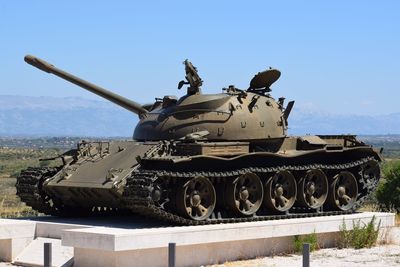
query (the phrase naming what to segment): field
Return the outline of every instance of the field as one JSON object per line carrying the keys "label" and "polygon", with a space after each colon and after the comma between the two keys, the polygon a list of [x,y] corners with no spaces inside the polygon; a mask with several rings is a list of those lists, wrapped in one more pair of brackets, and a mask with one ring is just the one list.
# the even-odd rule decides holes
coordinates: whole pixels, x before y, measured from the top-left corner
{"label": "field", "polygon": [[38,213],[34,211],[29,207],[22,203],[16,195],[15,184],[15,178],[5,177],[0,177],[0,217],[6,218],[11,217],[19,217],[34,216]]}
{"label": "field", "polygon": [[49,163],[45,161],[39,161],[39,158],[53,157],[59,153],[60,149],[26,148],[4,148],[0,148],[0,217],[19,217],[37,215],[37,212],[33,211],[23,203],[19,199],[16,195],[15,185],[17,176],[23,168],[24,170],[29,166],[42,166]]}
{"label": "field", "polygon": [[[38,214],[19,200],[16,194],[15,186],[16,178],[22,169],[29,167],[42,166],[49,164],[49,161],[39,161],[40,158],[47,158],[55,156],[70,148],[76,147],[76,143],[82,138],[72,138],[67,137],[63,138],[0,138],[0,217],[14,217],[33,216]],[[386,136],[386,138],[381,136],[377,137],[366,136],[361,138],[366,142],[375,146],[384,148],[384,157],[388,160],[384,163],[383,168],[389,167],[400,159],[400,136]],[[400,217],[398,216],[398,223],[400,223]],[[367,210],[372,208],[368,205]],[[376,209],[376,205],[371,207]]]}

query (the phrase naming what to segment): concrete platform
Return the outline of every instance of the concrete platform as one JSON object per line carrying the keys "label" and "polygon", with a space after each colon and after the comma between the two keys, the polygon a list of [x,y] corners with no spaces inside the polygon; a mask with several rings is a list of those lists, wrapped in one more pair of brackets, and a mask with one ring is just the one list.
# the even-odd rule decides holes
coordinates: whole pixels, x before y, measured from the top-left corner
{"label": "concrete platform", "polygon": [[[151,227],[163,227],[167,226],[166,224],[149,220],[141,217],[133,216],[98,217],[76,218],[60,218],[48,216],[36,217],[16,219],[0,219],[0,262],[17,262],[26,266],[39,266],[38,260],[42,260],[41,257],[33,262],[29,258],[29,244],[34,243],[37,238],[49,238],[59,240],[61,245],[61,239],[62,231],[68,229],[82,229],[90,227],[112,227],[120,229],[141,229]],[[60,246],[60,250],[68,251],[68,248],[63,250]],[[59,263],[56,257],[54,263]],[[32,255],[33,259],[38,256]],[[55,266],[63,266],[61,265],[55,264]],[[73,251],[70,246],[69,250]],[[24,251],[28,248],[28,252]],[[53,256],[57,257],[57,253]],[[24,257],[18,257],[22,255]]]}
{"label": "concrete platform", "polygon": [[17,220],[0,219],[0,260],[10,262],[33,240],[36,226],[35,222]]}
{"label": "concrete platform", "polygon": [[29,244],[16,258],[13,262],[15,265],[22,266],[44,266],[44,250],[43,252],[44,243],[52,243],[52,253],[53,257],[52,264],[54,266],[71,267],[73,264],[73,247],[66,247],[61,245],[61,240],[52,238],[46,238],[38,237]]}
{"label": "concrete platform", "polygon": [[[367,212],[349,215],[322,217],[230,224],[175,227],[135,217],[73,219],[41,218],[33,220],[0,220],[0,251],[8,250],[8,258],[0,256],[3,260],[13,258],[17,254],[9,244],[2,243],[3,240],[27,238],[31,240],[40,237],[60,238],[62,246],[73,248],[74,260],[74,266],[167,266],[167,249],[168,243],[173,242],[177,244],[177,266],[187,266],[211,264],[240,259],[251,258],[292,251],[294,236],[316,233],[321,247],[333,247],[339,235],[339,226],[345,221],[348,230],[352,228],[354,222],[368,223],[374,215],[377,222],[381,222],[382,232],[381,239],[398,239],[398,233],[391,237],[389,230],[395,223],[395,215],[390,213],[378,213]],[[23,234],[13,229],[14,222],[17,228],[24,224],[28,226]]]}

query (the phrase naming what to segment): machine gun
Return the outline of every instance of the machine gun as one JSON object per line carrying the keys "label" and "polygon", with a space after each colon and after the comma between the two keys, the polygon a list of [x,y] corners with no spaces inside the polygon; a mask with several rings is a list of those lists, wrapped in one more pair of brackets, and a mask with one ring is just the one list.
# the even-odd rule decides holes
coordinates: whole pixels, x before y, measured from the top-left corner
{"label": "machine gun", "polygon": [[196,67],[194,67],[192,63],[186,59],[183,63],[185,65],[185,69],[186,75],[185,77],[187,81],[186,83],[184,80],[180,81],[178,85],[178,89],[181,89],[183,85],[187,84],[191,85],[188,88],[188,94],[190,95],[198,93],[200,93],[200,86],[201,86],[203,82],[199,75]]}

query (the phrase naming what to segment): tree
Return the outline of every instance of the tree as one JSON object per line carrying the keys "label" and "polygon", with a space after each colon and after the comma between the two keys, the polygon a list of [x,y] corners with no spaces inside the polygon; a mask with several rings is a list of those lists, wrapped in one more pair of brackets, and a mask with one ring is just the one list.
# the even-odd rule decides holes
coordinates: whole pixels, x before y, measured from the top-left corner
{"label": "tree", "polygon": [[381,206],[387,210],[395,209],[398,213],[400,210],[400,162],[396,162],[387,165],[383,170],[383,180],[378,187],[376,194],[377,199]]}

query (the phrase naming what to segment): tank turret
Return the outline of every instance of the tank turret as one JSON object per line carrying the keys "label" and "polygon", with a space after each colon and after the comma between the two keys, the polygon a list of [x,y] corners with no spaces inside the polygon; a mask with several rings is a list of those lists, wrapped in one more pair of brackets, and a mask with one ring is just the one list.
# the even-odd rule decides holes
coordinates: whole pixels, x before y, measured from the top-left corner
{"label": "tank turret", "polygon": [[270,87],[280,76],[280,72],[276,68],[257,73],[250,83],[250,87],[245,91],[232,86],[225,88],[223,93],[217,94],[202,94],[200,88],[203,82],[194,66],[188,60],[184,60],[186,81],[179,81],[178,90],[187,84],[187,94],[179,99],[173,96],[166,96],[161,99],[156,98],[156,102],[151,105],[142,105],[77,77],[56,67],[45,61],[27,54],[24,61],[46,72],[54,74],[87,90],[111,101],[139,115],[140,120],[135,129],[133,139],[142,141],[153,140],[177,140],[197,132],[205,131],[209,133],[206,138],[210,140],[240,141],[255,140],[261,140],[273,138],[281,138],[286,136],[287,120],[293,101],[284,112],[283,101],[278,102],[270,96]]}

